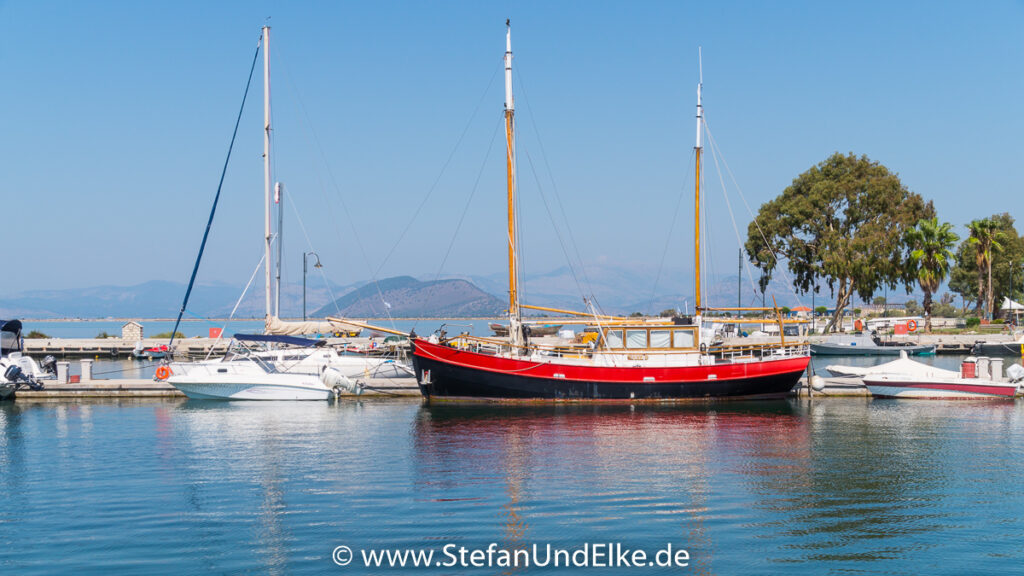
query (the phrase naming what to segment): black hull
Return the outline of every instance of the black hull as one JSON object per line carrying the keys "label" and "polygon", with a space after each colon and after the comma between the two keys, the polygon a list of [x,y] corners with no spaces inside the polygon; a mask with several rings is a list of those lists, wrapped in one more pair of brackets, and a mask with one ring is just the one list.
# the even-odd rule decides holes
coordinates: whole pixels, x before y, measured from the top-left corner
{"label": "black hull", "polygon": [[995,343],[982,343],[976,343],[972,349],[972,354],[978,356],[1020,356],[1024,357],[1024,345],[1017,342]]}
{"label": "black hull", "polygon": [[[787,395],[798,382],[805,370],[752,378],[687,382],[630,383],[573,381],[497,373],[468,368],[414,355],[413,364],[420,390],[425,398],[500,399],[607,400],[652,400],[667,401],[687,399],[766,398],[778,398]],[[424,370],[429,372],[429,382],[423,382]]]}

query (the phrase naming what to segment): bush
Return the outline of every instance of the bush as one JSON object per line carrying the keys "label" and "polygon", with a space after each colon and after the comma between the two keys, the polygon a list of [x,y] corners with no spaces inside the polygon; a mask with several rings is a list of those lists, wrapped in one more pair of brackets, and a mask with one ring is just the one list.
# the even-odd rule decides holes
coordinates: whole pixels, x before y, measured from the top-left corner
{"label": "bush", "polygon": [[980,324],[980,319],[975,316],[971,316],[966,319],[966,328],[970,329],[978,327]]}
{"label": "bush", "polygon": [[[158,339],[169,339],[172,337],[172,333],[169,331],[167,332],[159,333],[152,337]],[[175,332],[173,337],[176,339],[184,339],[185,335],[179,331]]]}
{"label": "bush", "polygon": [[862,312],[862,309],[860,308],[854,308],[853,310],[853,314],[856,316],[860,316]]}
{"label": "bush", "polygon": [[36,330],[32,330],[24,337],[31,339],[46,339],[51,338],[51,336]]}
{"label": "bush", "polygon": [[103,331],[98,334],[97,333],[96,339],[102,339],[113,338],[114,336],[110,334],[109,334],[105,331]]}
{"label": "bush", "polygon": [[817,314],[821,315],[826,314],[828,310],[826,306],[819,306],[815,308],[814,312]]}

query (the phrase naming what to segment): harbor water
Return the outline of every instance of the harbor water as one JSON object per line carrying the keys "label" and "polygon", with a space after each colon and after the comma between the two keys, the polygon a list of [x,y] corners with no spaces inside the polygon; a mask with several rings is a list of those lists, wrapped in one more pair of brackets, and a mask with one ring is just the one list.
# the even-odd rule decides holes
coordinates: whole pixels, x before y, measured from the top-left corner
{"label": "harbor water", "polygon": [[[634,551],[687,550],[687,566],[598,569],[596,573],[791,574],[1002,574],[1016,571],[1024,560],[1024,405],[1019,402],[882,401],[858,398],[819,401],[729,402],[673,407],[614,405],[497,406],[425,405],[416,400],[325,403],[266,403],[174,401],[0,403],[0,574],[204,573],[303,574],[443,573],[448,574],[586,574],[594,567],[477,568],[465,566],[406,568],[365,567],[361,553],[379,549],[435,551],[435,563],[447,544],[471,549],[528,549],[534,545],[574,551],[596,543],[615,543]],[[334,561],[339,546],[348,546],[355,558],[343,568]]]}

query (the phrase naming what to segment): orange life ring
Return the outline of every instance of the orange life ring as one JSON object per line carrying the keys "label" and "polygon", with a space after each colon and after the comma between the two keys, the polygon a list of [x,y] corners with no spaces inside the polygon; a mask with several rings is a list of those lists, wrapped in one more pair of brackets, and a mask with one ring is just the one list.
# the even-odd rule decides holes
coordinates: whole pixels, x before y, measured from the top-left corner
{"label": "orange life ring", "polygon": [[164,380],[168,378],[172,374],[171,370],[168,366],[162,365],[156,369],[155,375],[157,380]]}
{"label": "orange life ring", "polygon": [[907,324],[907,326],[908,330],[912,332],[916,330],[918,326],[915,320],[909,320]]}

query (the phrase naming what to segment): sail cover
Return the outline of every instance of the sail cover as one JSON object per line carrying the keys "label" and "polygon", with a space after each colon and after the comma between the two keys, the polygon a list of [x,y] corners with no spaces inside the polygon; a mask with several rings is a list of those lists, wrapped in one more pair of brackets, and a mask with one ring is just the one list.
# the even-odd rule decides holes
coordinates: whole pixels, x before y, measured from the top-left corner
{"label": "sail cover", "polygon": [[297,336],[302,335],[341,332],[359,332],[361,328],[347,323],[327,321],[305,321],[301,322],[293,321],[283,321],[279,318],[275,316],[269,316],[266,322],[265,330],[266,334]]}

